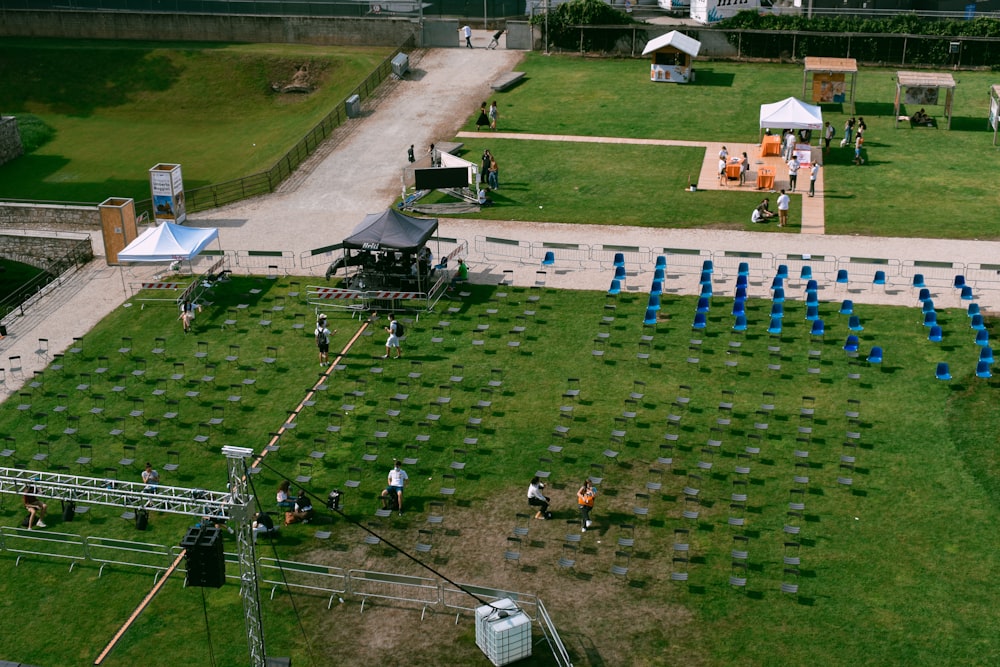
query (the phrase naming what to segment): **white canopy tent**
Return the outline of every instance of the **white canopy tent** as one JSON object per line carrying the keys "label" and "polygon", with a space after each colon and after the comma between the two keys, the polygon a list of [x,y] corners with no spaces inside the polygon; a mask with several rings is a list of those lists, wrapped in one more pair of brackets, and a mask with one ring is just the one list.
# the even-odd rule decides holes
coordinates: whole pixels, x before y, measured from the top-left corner
{"label": "white canopy tent", "polygon": [[790,97],[784,100],[770,104],[762,104],[760,108],[760,128],[823,130],[822,110],[819,106],[807,104],[796,98]]}
{"label": "white canopy tent", "polygon": [[218,230],[214,228],[191,228],[169,222],[165,222],[157,226],[151,227],[141,234],[118,254],[118,261],[123,262],[169,262],[181,260],[191,260],[204,250],[211,242],[218,239]]}

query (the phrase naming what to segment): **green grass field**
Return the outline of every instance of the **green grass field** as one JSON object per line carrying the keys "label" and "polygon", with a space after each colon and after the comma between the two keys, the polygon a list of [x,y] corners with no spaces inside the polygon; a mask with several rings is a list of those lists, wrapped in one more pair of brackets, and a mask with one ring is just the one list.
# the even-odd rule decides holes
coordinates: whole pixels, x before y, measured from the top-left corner
{"label": "green grass field", "polygon": [[[718,277],[708,327],[691,346],[694,299],[666,297],[665,318],[654,330],[641,326],[645,297],[624,294],[609,311],[603,293],[507,288],[473,287],[457,311],[411,323],[402,361],[382,360],[383,331],[361,335],[342,362],[253,481],[261,506],[269,508],[280,474],[295,477],[314,448],[326,450],[307,487],[320,497],[356,478],[361,485],[344,496],[346,516],[290,527],[262,556],[432,577],[390,549],[362,546],[362,532],[344,519],[364,522],[410,551],[435,501],[444,500],[445,521],[424,561],[454,580],[538,594],[552,615],[577,664],[901,664],[991,664],[998,658],[994,526],[998,518],[995,383],[973,377],[977,349],[964,311],[941,311],[944,347],[928,343],[918,308],[856,306],[863,323],[861,360],[873,344],[887,350],[882,366],[850,361],[841,348],[847,330],[832,284],[823,289],[826,338],[811,341],[802,302],[787,302],[783,336],[766,335],[768,301],[749,302],[750,329],[743,337],[729,332],[732,278]],[[34,465],[35,423],[45,423],[53,466],[73,466],[81,442],[94,444],[93,475],[110,476],[127,444],[161,468],[169,448],[180,452],[181,468],[162,482],[197,488],[222,488],[226,469],[218,448],[231,443],[260,450],[319,378],[308,305],[284,296],[291,283],[239,277],[216,288],[192,335],[183,336],[170,306],[120,308],[85,337],[78,354],[66,354],[62,369],[45,371],[41,387],[0,405],[0,429],[15,439],[18,465]],[[357,600],[326,610],[326,596],[263,591],[265,629],[272,655],[292,655],[296,665],[351,664],[390,660],[404,641],[412,664],[480,664],[468,616],[456,628],[453,616],[377,604],[360,615]],[[18,632],[0,637],[0,656],[41,664],[80,664],[91,659],[152,583],[152,575],[114,566],[99,579],[95,567],[28,558],[19,565],[0,557],[6,608],[28,610]],[[205,592],[212,642],[206,637],[200,590],[180,588],[179,581],[168,585],[106,665],[208,663],[210,647],[221,665],[245,660],[240,604],[234,585]],[[172,545],[192,521],[154,513],[148,533],[139,533],[113,509],[96,508],[70,525],[51,515],[48,529]],[[526,484],[536,469],[550,470],[554,521],[530,521],[519,567],[500,558],[524,505]],[[575,573],[557,568],[565,534],[574,532],[573,492],[585,475],[604,476],[593,526],[583,537]],[[403,516],[377,522],[372,515],[392,456],[415,456]],[[622,524],[636,523],[628,583],[609,574]],[[746,591],[729,587],[735,533],[750,538]],[[678,529],[691,547],[687,583],[669,581]],[[800,526],[798,579],[784,571],[786,523]],[[359,330],[360,322],[333,312],[334,350]],[[451,499],[438,494],[454,460],[467,462]],[[200,445],[192,438],[222,404],[225,418]],[[699,487],[698,520],[684,519],[686,485]],[[136,405],[146,409],[142,419],[127,419],[123,440],[106,435]],[[60,435],[66,420],[54,407],[82,417],[76,437]],[[955,380],[947,384],[932,378],[936,361],[950,361]],[[226,399],[246,376],[258,380],[235,405]],[[15,525],[22,513],[9,498],[0,514],[5,525]],[[638,360],[643,334],[652,335],[649,362]],[[269,328],[258,325],[264,311],[283,304]],[[820,351],[819,375],[808,374],[810,349]],[[744,458],[752,435],[761,435],[761,453]],[[732,508],[730,494],[744,489],[747,509]],[[564,398],[571,377],[579,379],[580,398]],[[778,584],[795,578],[799,595],[782,594]],[[792,500],[805,500],[802,517],[786,515]],[[531,664],[550,664],[541,643]],[[328,543],[312,537],[317,528],[333,531]],[[648,519],[632,515],[637,503],[650,507]],[[854,471],[841,467],[841,456],[856,456]],[[612,443],[611,430],[623,427],[625,442]],[[731,515],[746,518],[743,530],[728,525]],[[138,480],[139,466],[114,473]],[[87,413],[98,402],[107,408],[97,419]],[[480,430],[467,430],[472,416],[484,418]],[[844,445],[855,428],[861,435],[856,447]],[[552,436],[558,424],[570,426],[566,438]],[[366,450],[378,453],[375,463],[361,462]],[[844,415],[859,400],[857,422]],[[235,314],[237,326],[222,329],[222,321]],[[854,478],[852,488],[836,483],[841,475]],[[169,654],[149,650],[170,643]],[[185,379],[159,381],[178,371]]]}
{"label": "green grass field", "polygon": [[[381,48],[334,48],[299,45],[264,45],[158,44],[155,48],[136,42],[92,42],[0,39],[0,83],[5,91],[1,109],[5,114],[32,113],[54,130],[52,139],[33,152],[0,167],[0,198],[98,202],[110,196],[131,197],[139,200],[149,198],[148,169],[160,162],[181,163],[186,189],[227,181],[268,169],[357,86],[389,52]],[[311,95],[275,94],[270,89],[272,82],[289,83],[298,66],[307,66],[317,87]]]}
{"label": "green grass field", "polygon": [[[853,166],[853,150],[832,148],[825,161],[827,233],[911,237],[996,239],[999,235],[991,221],[1000,197],[989,178],[980,176],[996,169],[999,159],[987,127],[988,89],[995,79],[989,72],[958,72],[952,129],[893,128],[894,69],[861,67],[857,84],[857,113],[868,122],[866,165]],[[697,83],[684,85],[649,83],[646,60],[606,60],[528,53],[518,68],[528,73],[525,81],[510,91],[494,95],[500,112],[499,130],[511,132],[754,143],[759,139],[759,105],[802,94],[802,69],[797,65],[708,62],[696,65]],[[735,228],[747,228],[753,194],[711,193],[692,197],[683,191],[687,175],[700,160],[674,148],[638,152],[632,147],[593,146],[555,147],[542,143],[518,146],[476,138],[467,147],[500,145],[501,179],[525,182],[536,200],[554,199],[554,210],[540,210],[515,198],[500,207],[483,213],[486,218],[605,224],[626,214],[628,224],[677,227],[709,225],[722,219]],[[836,127],[838,143],[851,110],[838,104],[823,106],[824,116]],[[563,192],[549,192],[544,175],[558,173]],[[598,185],[593,197],[577,196],[572,187]],[[596,199],[602,199],[596,208],[619,212],[606,218],[592,215]],[[463,129],[473,131],[477,114],[471,115]],[[941,121],[941,106],[929,111]]]}
{"label": "green grass field", "polygon": [[29,265],[11,261],[0,259],[0,302],[20,287],[42,273],[41,270]]}

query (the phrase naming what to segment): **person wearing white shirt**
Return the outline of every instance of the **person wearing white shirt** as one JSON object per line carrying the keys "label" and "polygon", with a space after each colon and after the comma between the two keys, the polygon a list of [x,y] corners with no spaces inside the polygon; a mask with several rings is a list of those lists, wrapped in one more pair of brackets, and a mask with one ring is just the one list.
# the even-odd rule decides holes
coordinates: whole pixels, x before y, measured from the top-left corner
{"label": "person wearing white shirt", "polygon": [[820,166],[818,162],[813,162],[810,171],[810,178],[809,197],[814,197],[815,193],[815,186],[819,168]]}
{"label": "person wearing white shirt", "polygon": [[790,197],[783,188],[777,200],[777,205],[779,217],[779,227],[785,227],[788,222],[788,217],[790,202]]}
{"label": "person wearing white shirt", "polygon": [[801,165],[794,153],[788,163],[789,173],[790,191],[795,192],[797,181],[797,173]]}

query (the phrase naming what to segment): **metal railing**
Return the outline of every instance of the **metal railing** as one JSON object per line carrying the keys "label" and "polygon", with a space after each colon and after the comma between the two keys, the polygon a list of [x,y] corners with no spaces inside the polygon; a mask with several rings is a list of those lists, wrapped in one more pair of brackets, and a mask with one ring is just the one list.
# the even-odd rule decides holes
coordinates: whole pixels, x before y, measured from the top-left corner
{"label": "metal railing", "polygon": [[0,301],[0,322],[15,312],[19,315],[24,315],[25,311],[43,295],[49,291],[49,286],[56,283],[52,288],[60,285],[81,267],[90,261],[93,257],[92,245],[89,236],[72,245],[66,253],[50,262],[41,273]]}

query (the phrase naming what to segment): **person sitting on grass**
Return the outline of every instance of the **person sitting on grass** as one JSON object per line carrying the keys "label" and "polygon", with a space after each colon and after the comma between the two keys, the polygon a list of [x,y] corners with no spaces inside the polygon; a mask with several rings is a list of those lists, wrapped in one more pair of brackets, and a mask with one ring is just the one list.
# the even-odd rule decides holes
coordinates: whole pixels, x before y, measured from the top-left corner
{"label": "person sitting on grass", "polygon": [[487,197],[485,189],[479,187],[478,194],[478,202],[481,207],[487,207],[493,205],[493,200]]}
{"label": "person sitting on grass", "polygon": [[755,210],[759,215],[760,220],[754,220],[754,222],[764,222],[776,216],[776,213],[769,210],[769,198],[764,198],[760,203]]}

